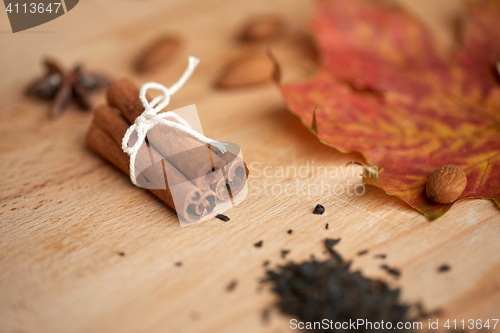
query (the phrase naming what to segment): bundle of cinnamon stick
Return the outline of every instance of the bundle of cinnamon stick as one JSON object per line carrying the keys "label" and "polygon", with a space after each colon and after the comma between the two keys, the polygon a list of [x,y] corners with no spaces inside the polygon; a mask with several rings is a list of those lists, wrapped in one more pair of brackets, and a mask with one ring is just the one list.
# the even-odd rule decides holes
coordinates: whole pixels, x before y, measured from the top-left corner
{"label": "bundle of cinnamon stick", "polygon": [[[242,158],[237,145],[228,143],[228,149],[225,153],[210,145],[200,141],[191,135],[179,129],[158,124],[147,132],[147,140],[139,149],[135,162],[136,184],[149,190],[177,212],[181,222],[193,223],[215,214],[217,205],[229,200],[239,194],[245,187],[248,174],[248,170]],[[95,108],[93,121],[87,134],[87,144],[93,150],[125,173],[129,174],[129,155],[122,151],[122,139],[130,125],[143,113],[144,107],[139,97],[139,88],[126,78],[113,83],[107,92],[108,105],[102,105]]]}

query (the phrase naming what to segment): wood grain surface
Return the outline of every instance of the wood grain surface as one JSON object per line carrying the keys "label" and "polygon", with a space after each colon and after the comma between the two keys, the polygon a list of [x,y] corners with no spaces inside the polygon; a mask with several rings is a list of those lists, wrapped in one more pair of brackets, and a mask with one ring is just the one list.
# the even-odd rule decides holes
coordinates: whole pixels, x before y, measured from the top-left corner
{"label": "wood grain surface", "polygon": [[[375,188],[367,186],[364,195],[329,195],[304,192],[306,186],[359,184],[358,168],[344,166],[349,160],[363,160],[359,154],[342,154],[322,144],[286,109],[276,86],[271,83],[257,87],[230,91],[214,90],[213,83],[225,63],[237,55],[260,47],[245,47],[234,40],[234,33],[250,14],[277,13],[288,21],[288,37],[272,46],[278,58],[284,61],[286,81],[308,74],[314,69],[303,30],[315,2],[302,0],[250,1],[231,0],[111,1],[87,0],[57,20],[21,33],[11,34],[6,12],[0,13],[0,255],[0,332],[289,332],[289,318],[273,310],[268,324],[262,321],[261,312],[276,300],[267,287],[259,289],[259,281],[264,275],[263,263],[269,259],[271,267],[285,262],[280,253],[284,249],[291,250],[286,260],[299,261],[311,257],[326,258],[322,244],[325,237],[342,238],[337,250],[368,277],[379,278],[402,290],[402,298],[408,302],[421,301],[428,310],[443,309],[439,320],[500,318],[500,211],[490,200],[459,201],[445,216],[431,223],[407,205]],[[202,62],[189,82],[172,98],[171,109],[196,104],[206,136],[239,144],[251,172],[249,194],[242,204],[225,213],[232,219],[226,223],[216,219],[181,228],[174,212],[147,191],[134,187],[126,176],[87,149],[83,140],[92,116],[71,106],[58,120],[47,119],[48,103],[28,99],[21,94],[28,81],[42,74],[41,60],[44,55],[56,56],[68,66],[81,60],[89,70],[102,70],[116,77],[131,76],[138,84],[152,80],[171,85],[183,71],[189,54],[200,57]],[[150,75],[134,76],[130,64],[139,49],[163,31],[176,33],[184,39],[184,48],[170,65]],[[462,9],[457,1],[423,1],[403,1],[447,44],[453,44],[446,23],[451,14]],[[319,177],[312,165],[342,169],[348,176]],[[379,268],[383,262],[402,271],[400,279],[395,279]],[[277,174],[281,167],[308,168],[301,174]],[[311,214],[317,202],[327,207],[324,215]],[[437,268],[446,262],[452,269],[440,274]],[[236,279],[236,288],[229,293],[225,288]],[[94,103],[104,103],[104,94],[97,94]],[[287,184],[290,194],[278,193]],[[377,254],[386,254],[386,260],[373,258]],[[370,251],[364,256],[355,255],[366,248]],[[252,246],[262,239],[262,248]]]}

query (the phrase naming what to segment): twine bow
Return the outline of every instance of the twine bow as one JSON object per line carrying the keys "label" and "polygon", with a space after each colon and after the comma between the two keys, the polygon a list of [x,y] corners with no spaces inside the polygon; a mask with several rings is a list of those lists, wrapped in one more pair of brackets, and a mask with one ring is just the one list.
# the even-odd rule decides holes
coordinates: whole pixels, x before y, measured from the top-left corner
{"label": "twine bow", "polygon": [[[223,143],[210,139],[195,131],[187,121],[176,113],[171,111],[158,114],[169,104],[171,96],[177,92],[182,87],[192,74],[199,62],[199,59],[192,56],[188,58],[189,62],[187,68],[178,81],[168,88],[158,83],[153,82],[145,83],[140,90],[140,98],[145,110],[127,130],[122,140],[122,150],[130,155],[130,164],[129,166],[131,182],[137,186],[135,174],[135,161],[138,152],[145,140],[147,132],[157,124],[161,124],[181,130],[201,141],[216,147],[223,153],[225,153],[227,143]],[[147,89],[154,89],[158,90],[162,93],[149,102],[146,97]],[[130,148],[128,144],[131,136],[135,131],[137,134],[137,140]],[[167,116],[177,121],[166,120]]]}

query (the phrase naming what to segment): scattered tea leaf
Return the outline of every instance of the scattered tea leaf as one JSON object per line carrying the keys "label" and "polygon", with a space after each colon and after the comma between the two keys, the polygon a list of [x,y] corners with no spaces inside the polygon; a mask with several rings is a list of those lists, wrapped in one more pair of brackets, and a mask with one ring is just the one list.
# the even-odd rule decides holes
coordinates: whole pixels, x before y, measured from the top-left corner
{"label": "scattered tea leaf", "polygon": [[383,269],[388,273],[392,275],[397,278],[399,278],[401,274],[402,273],[398,270],[394,268],[392,268],[385,264],[381,265],[380,267]]}
{"label": "scattered tea leaf", "polygon": [[332,239],[329,238],[325,239],[325,247],[337,264],[341,265],[345,265],[349,266],[351,264],[349,263],[345,263],[343,259],[337,252],[333,250],[333,247],[342,239]]}
{"label": "scattered tea leaf", "polygon": [[292,234],[293,230],[291,229],[290,228],[287,232],[288,234]]}
{"label": "scattered tea leaf", "polygon": [[225,222],[227,222],[231,219],[230,218],[222,214],[217,214],[215,217]]}
{"label": "scattered tea leaf", "polygon": [[440,272],[446,272],[452,269],[451,268],[449,265],[445,264],[444,264],[442,265],[438,268],[439,273]]}
{"label": "scattered tea leaf", "polygon": [[[298,264],[291,262],[274,270],[267,271],[263,282],[272,284],[272,291],[279,296],[277,307],[285,314],[299,319],[304,322],[313,322],[325,319],[335,322],[355,321],[361,319],[371,322],[391,322],[394,328],[397,322],[411,321],[408,312],[410,306],[401,302],[399,289],[391,289],[386,283],[366,278],[359,272],[351,272],[340,255],[332,248],[340,240],[326,239],[325,244],[329,252],[336,254],[331,259],[321,262],[314,260],[305,261]],[[362,328],[356,332],[372,332]]]}
{"label": "scattered tea leaf", "polygon": [[380,259],[386,259],[386,255],[384,254],[377,254],[373,256],[375,257],[373,258]]}
{"label": "scattered tea leaf", "polygon": [[290,252],[290,250],[282,250],[281,252],[281,256],[284,260],[285,258]]}
{"label": "scattered tea leaf", "polygon": [[256,247],[259,248],[263,246],[263,240],[261,240],[253,245]]}
{"label": "scattered tea leaf", "polygon": [[237,280],[233,280],[227,285],[226,290],[229,292],[233,291],[236,288],[237,284]]}
{"label": "scattered tea leaf", "polygon": [[326,247],[329,252],[333,251],[333,246],[334,246],[338,243],[339,243],[341,239],[333,239],[327,238],[326,240],[325,238],[325,243]]}
{"label": "scattered tea leaf", "polygon": [[325,207],[319,204],[318,203],[313,211],[313,214],[317,214],[320,215],[324,213],[325,211]]}
{"label": "scattered tea leaf", "polygon": [[368,253],[370,251],[367,249],[365,250],[360,251],[356,254],[359,256],[362,256]]}

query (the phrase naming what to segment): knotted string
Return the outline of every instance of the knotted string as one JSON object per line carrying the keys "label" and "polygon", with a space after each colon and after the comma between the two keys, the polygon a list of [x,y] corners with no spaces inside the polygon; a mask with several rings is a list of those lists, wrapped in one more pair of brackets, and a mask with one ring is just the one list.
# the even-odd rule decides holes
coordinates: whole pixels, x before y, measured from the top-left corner
{"label": "knotted string", "polygon": [[[122,140],[122,150],[130,155],[130,163],[129,167],[130,173],[130,178],[133,184],[137,186],[135,174],[135,162],[138,151],[144,142],[148,131],[156,125],[160,124],[181,130],[202,142],[212,145],[219,149],[222,153],[226,153],[226,147],[227,143],[223,143],[212,140],[195,131],[187,121],[176,113],[171,111],[158,114],[169,104],[171,96],[179,90],[186,82],[192,74],[199,62],[199,58],[190,56],[188,66],[180,79],[169,88],[166,87],[161,84],[153,82],[145,83],[140,90],[140,99],[144,107],[144,111],[127,130]],[[149,102],[146,97],[147,89],[154,89],[158,90],[162,93]],[[137,139],[133,146],[128,145],[131,135],[135,132],[137,133]],[[177,122],[164,119],[168,117],[175,119]]]}

